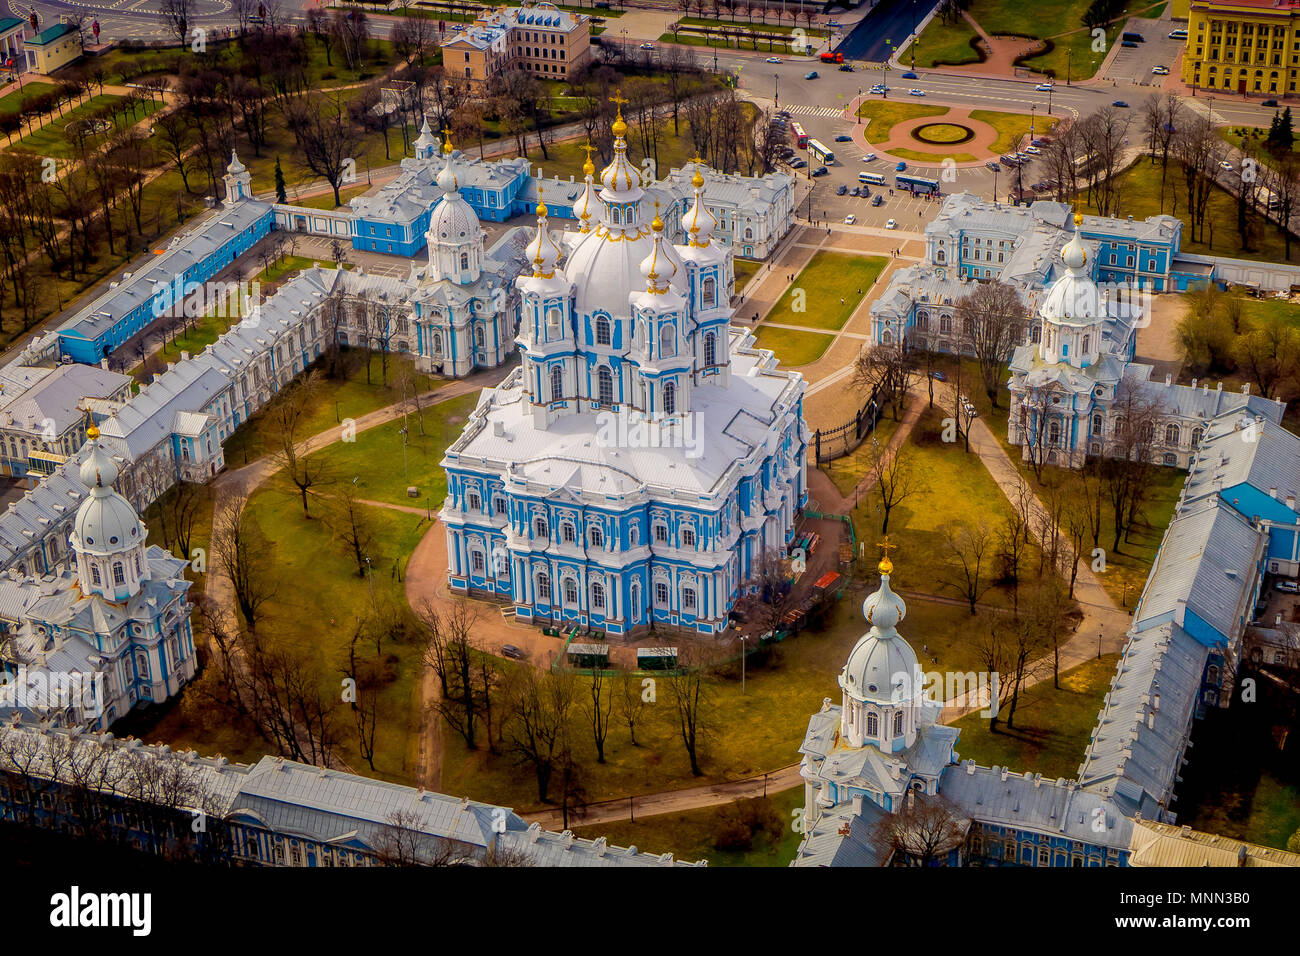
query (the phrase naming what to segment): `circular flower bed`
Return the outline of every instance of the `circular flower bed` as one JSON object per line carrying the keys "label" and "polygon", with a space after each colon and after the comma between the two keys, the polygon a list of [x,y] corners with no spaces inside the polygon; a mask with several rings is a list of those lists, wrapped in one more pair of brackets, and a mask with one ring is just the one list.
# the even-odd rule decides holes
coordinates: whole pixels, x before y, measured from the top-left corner
{"label": "circular flower bed", "polygon": [[920,126],[911,131],[911,136],[918,141],[926,144],[944,146],[955,145],[967,142],[975,136],[974,131],[964,125],[949,123],[931,123]]}

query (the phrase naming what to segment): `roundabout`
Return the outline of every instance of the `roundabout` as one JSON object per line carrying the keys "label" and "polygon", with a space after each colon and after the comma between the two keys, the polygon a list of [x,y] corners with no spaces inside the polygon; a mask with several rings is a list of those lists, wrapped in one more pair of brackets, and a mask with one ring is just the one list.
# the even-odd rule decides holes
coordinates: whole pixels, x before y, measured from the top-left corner
{"label": "roundabout", "polygon": [[1027,145],[1032,138],[1049,133],[1055,126],[1056,118],[983,109],[968,109],[893,99],[869,99],[859,103],[858,112],[864,121],[861,131],[864,147],[887,158],[924,166],[978,167]]}

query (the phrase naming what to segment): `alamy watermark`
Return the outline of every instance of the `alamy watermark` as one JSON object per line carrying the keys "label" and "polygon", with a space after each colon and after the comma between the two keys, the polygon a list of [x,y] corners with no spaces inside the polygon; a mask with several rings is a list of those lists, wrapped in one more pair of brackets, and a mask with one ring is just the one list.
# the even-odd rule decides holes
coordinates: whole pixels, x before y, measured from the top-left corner
{"label": "alamy watermark", "polygon": [[659,420],[647,419],[642,413],[622,407],[616,411],[603,411],[597,414],[597,445],[603,448],[656,448],[683,448],[686,458],[698,458],[702,454],[703,438],[703,418],[697,413],[678,414]]}
{"label": "alamy watermark", "polygon": [[261,302],[261,284],[258,280],[196,282],[176,275],[171,283],[160,283],[154,287],[152,313],[156,319],[164,316],[198,318],[211,314],[221,317],[247,316],[247,321],[256,326],[257,304]]}
{"label": "alamy watermark", "polygon": [[89,674],[41,669],[29,671],[26,665],[20,665],[15,673],[0,671],[0,707],[21,708],[36,712],[59,711],[76,708],[83,717],[99,717],[103,714],[104,677],[102,673]]}

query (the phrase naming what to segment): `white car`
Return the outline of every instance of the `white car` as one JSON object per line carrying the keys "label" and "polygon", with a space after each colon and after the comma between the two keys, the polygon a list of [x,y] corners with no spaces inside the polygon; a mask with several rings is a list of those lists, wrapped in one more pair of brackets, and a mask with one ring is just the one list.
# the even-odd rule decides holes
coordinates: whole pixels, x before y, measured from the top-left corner
{"label": "white car", "polygon": [[1041,150],[1037,147],[1031,145],[1024,148],[1023,153],[1030,155],[1037,155],[1041,153]]}
{"label": "white car", "polygon": [[856,216],[853,214],[848,214],[844,220],[845,224],[854,224],[856,221]]}
{"label": "white car", "polygon": [[766,58],[765,62],[769,64],[781,64],[782,62],[781,58],[773,56]]}
{"label": "white car", "polygon": [[918,88],[913,88],[909,90],[909,94],[915,96],[924,96],[926,95],[924,91]]}
{"label": "white car", "polygon": [[1152,75],[1165,76],[1170,75],[1170,71],[1167,66],[1157,65],[1152,68]]}
{"label": "white car", "polygon": [[898,224],[896,220],[891,218],[887,222],[884,227],[891,230],[896,229]]}
{"label": "white car", "polygon": [[1049,83],[1041,83],[1035,86],[1035,90],[1042,92],[1049,92],[1053,90],[1053,84]]}
{"label": "white car", "polygon": [[641,43],[639,47],[642,50],[654,50],[654,44],[649,42]]}
{"label": "white car", "polygon": [[1223,169],[1230,172],[1234,169],[1233,165],[1229,162],[1225,161],[1220,161],[1218,165]]}
{"label": "white car", "polygon": [[877,159],[877,155],[873,152],[869,152],[862,157],[862,162],[872,162]]}

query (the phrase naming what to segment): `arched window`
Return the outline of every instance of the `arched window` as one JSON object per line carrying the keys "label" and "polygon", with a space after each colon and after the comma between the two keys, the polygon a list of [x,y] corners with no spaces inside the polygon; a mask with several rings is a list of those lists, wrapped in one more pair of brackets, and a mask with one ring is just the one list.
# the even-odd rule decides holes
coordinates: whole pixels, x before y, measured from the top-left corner
{"label": "arched window", "polygon": [[120,585],[124,584],[125,580],[124,565],[120,562],[113,562],[112,569],[113,584]]}
{"label": "arched window", "polygon": [[568,577],[563,580],[563,589],[564,601],[566,605],[576,606],[578,602],[578,591],[575,579]]}
{"label": "arched window", "polygon": [[874,737],[878,736],[879,728],[879,719],[877,713],[871,712],[867,714],[866,727],[866,734],[870,737]]}
{"label": "arched window", "polygon": [[747,240],[751,240],[753,237],[753,231],[751,227],[747,227],[744,232],[744,238]]}
{"label": "arched window", "polygon": [[654,589],[655,597],[656,606],[667,607],[669,603],[669,592],[667,583],[660,581],[655,583]]}
{"label": "arched window", "polygon": [[1219,680],[1219,667],[1216,665],[1211,665],[1207,668],[1206,677],[1207,683],[1214,684],[1218,684]]}
{"label": "arched window", "polygon": [[138,575],[142,574],[142,568],[140,555],[137,553],[134,558],[135,573]]}
{"label": "arched window", "polygon": [[710,331],[705,334],[704,339],[704,361],[707,366],[711,366],[716,364],[716,334]]}
{"label": "arched window", "polygon": [[549,604],[551,595],[551,582],[547,571],[539,571],[537,575],[537,584],[536,591],[538,600],[542,601]]}
{"label": "arched window", "polygon": [[574,543],[576,539],[574,525],[568,521],[562,523],[562,540],[566,543]]}
{"label": "arched window", "polygon": [[641,604],[640,600],[641,592],[641,588],[639,582],[633,582],[630,589],[630,594],[632,618],[633,621],[639,621],[641,613]]}
{"label": "arched window", "polygon": [[716,289],[716,280],[712,277],[707,277],[703,280],[702,287],[702,299],[704,308],[710,308],[716,305],[717,290]]}
{"label": "arched window", "polygon": [[663,407],[665,414],[675,414],[675,399],[676,387],[674,382],[670,381],[664,384],[663,389]]}
{"label": "arched window", "polygon": [[563,397],[563,379],[562,366],[557,364],[552,366],[550,374],[550,388],[552,401],[560,401]]}
{"label": "arched window", "polygon": [[1059,446],[1061,439],[1061,426],[1059,421],[1053,421],[1049,423],[1048,434],[1048,444],[1054,446]]}
{"label": "arched window", "polygon": [[1082,351],[1085,356],[1090,352],[1090,335],[1084,334],[1082,342]]}
{"label": "arched window", "polygon": [[1203,431],[1200,427],[1193,429],[1191,437],[1191,443],[1194,448],[1199,446],[1203,435]]}
{"label": "arched window", "polygon": [[1167,425],[1165,433],[1165,440],[1167,445],[1177,445],[1180,441],[1180,429],[1177,424],[1171,423]]}
{"label": "arched window", "polygon": [[598,316],[596,324],[596,345],[609,345],[611,342],[611,330],[610,323],[607,317],[603,316]]}
{"label": "arched window", "polygon": [[612,373],[609,368],[602,366],[598,372],[598,400],[603,405],[612,405],[614,401],[614,394]]}
{"label": "arched window", "polygon": [[474,332],[474,343],[476,348],[482,348],[484,344],[484,333],[482,327],[475,327]]}
{"label": "arched window", "polygon": [[893,732],[894,736],[901,736],[903,732],[904,716],[901,710],[896,712],[895,713],[893,719]]}
{"label": "arched window", "polygon": [[102,584],[102,581],[98,565],[96,564],[91,564],[90,568],[92,583],[96,585]]}
{"label": "arched window", "polygon": [[460,268],[466,271],[469,267],[469,258],[468,253],[462,252],[460,255]]}
{"label": "arched window", "polygon": [[605,592],[604,585],[599,582],[594,582],[591,587],[591,605],[593,609],[602,610],[605,608]]}
{"label": "arched window", "polygon": [[661,328],[660,335],[660,353],[662,357],[670,357],[676,355],[675,340],[675,330],[671,324],[666,324]]}
{"label": "arched window", "polygon": [[949,334],[952,330],[952,320],[951,316],[946,314],[940,316],[940,330],[941,334]]}
{"label": "arched window", "polygon": [[921,311],[917,313],[916,320],[916,326],[919,331],[928,331],[929,325],[929,314],[925,311]]}
{"label": "arched window", "polygon": [[542,538],[548,537],[549,532],[547,520],[543,517],[538,516],[534,520],[534,533],[535,537]]}
{"label": "arched window", "polygon": [[1092,435],[1097,436],[1101,435],[1103,433],[1104,421],[1102,414],[1095,414],[1092,418],[1092,427],[1091,431]]}
{"label": "arched window", "polygon": [[892,345],[892,332],[887,329],[881,331],[880,336],[880,344],[883,346],[888,346]]}
{"label": "arched window", "polygon": [[1042,338],[1042,329],[1040,325],[1035,324],[1031,331],[1031,342],[1037,344],[1041,342]]}

